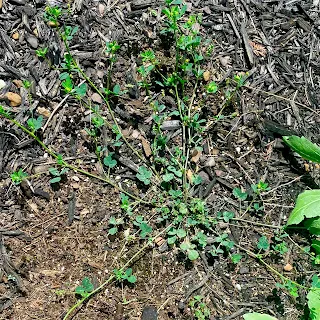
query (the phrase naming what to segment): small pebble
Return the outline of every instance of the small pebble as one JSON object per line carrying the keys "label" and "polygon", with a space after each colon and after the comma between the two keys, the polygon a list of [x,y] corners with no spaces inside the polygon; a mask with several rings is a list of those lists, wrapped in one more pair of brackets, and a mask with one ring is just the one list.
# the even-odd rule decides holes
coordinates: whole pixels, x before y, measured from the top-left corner
{"label": "small pebble", "polygon": [[0,79],[0,90],[6,86],[6,82],[4,80]]}
{"label": "small pebble", "polygon": [[288,264],[285,265],[283,269],[285,270],[283,271],[287,271],[290,272],[293,268],[293,266],[292,265],[288,263]]}
{"label": "small pebble", "polygon": [[93,93],[91,96],[92,101],[96,103],[101,104],[103,101],[101,97],[98,93]]}
{"label": "small pebble", "polygon": [[241,289],[242,289],[240,284],[236,284],[235,286],[237,290],[241,291]]}
{"label": "small pebble", "polygon": [[19,38],[19,34],[20,33],[16,32],[12,34],[12,37],[14,40],[18,40]]}
{"label": "small pebble", "polygon": [[181,312],[182,311],[185,309],[185,302],[182,300],[180,300],[178,304],[178,308]]}
{"label": "small pebble", "polygon": [[9,101],[10,106],[15,107],[19,106],[21,104],[22,100],[20,95],[16,93],[11,92],[7,92],[5,96]]}
{"label": "small pebble", "polygon": [[154,306],[146,306],[143,311],[141,318],[141,320],[156,320],[158,319],[158,315],[157,310]]}
{"label": "small pebble", "polygon": [[38,39],[34,36],[28,36],[27,39],[26,39],[30,46],[34,49],[36,49],[38,46]]}

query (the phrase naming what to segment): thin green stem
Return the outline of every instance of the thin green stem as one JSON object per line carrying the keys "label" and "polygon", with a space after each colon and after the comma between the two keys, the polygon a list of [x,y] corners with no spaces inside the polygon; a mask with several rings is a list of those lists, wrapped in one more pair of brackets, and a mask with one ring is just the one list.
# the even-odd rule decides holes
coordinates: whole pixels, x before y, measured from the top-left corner
{"label": "thin green stem", "polygon": [[[100,291],[108,284],[113,280],[115,279],[115,275],[111,275],[108,279],[93,291],[89,293],[86,297],[84,297],[81,299],[75,304],[70,308],[64,317],[63,320],[67,320],[72,313],[86,301],[90,299],[93,295],[97,294]],[[144,251],[145,251],[150,244],[157,238],[172,226],[172,224],[168,226],[160,232],[154,237],[148,240],[146,244],[128,260],[119,270],[119,271],[124,272],[125,270],[135,259],[137,257]]]}

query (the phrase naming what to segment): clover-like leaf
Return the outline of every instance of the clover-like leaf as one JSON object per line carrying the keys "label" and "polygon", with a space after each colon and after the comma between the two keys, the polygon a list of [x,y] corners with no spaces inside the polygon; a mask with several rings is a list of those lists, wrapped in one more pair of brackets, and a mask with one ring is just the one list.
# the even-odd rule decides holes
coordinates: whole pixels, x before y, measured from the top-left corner
{"label": "clover-like leaf", "polygon": [[146,166],[141,166],[140,168],[139,166],[138,173],[137,172],[136,177],[146,185],[149,185],[151,181],[152,180],[150,180],[152,176],[152,172],[145,167]]}
{"label": "clover-like leaf", "polygon": [[89,278],[85,277],[82,281],[81,285],[76,287],[75,292],[77,294],[81,295],[83,297],[87,297],[91,291],[92,292],[94,289],[94,287]]}
{"label": "clover-like leaf", "polygon": [[117,165],[117,161],[116,160],[112,158],[113,153],[109,153],[107,157],[104,158],[103,162],[106,166],[110,168],[110,169],[116,166]]}

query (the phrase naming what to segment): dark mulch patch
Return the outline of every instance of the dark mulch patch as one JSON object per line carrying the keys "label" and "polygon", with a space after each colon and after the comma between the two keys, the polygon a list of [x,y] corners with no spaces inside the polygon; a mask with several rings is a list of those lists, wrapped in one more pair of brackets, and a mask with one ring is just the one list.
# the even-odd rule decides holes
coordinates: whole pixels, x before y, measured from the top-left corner
{"label": "dark mulch patch", "polygon": [[[206,68],[216,82],[223,84],[224,80],[238,72],[248,72],[250,76],[237,101],[223,113],[230,115],[209,128],[206,138],[204,152],[200,165],[205,182],[196,193],[208,196],[207,202],[214,215],[219,211],[234,211],[239,219],[245,220],[217,226],[217,233],[227,232],[236,243],[254,251],[257,240],[263,235],[271,238],[274,230],[259,224],[278,226],[284,225],[299,192],[314,185],[316,180],[303,171],[303,166],[282,144],[280,136],[295,133],[319,142],[320,30],[319,1],[274,1],[242,0],[236,1],[189,1],[188,11],[203,14],[201,29],[204,37],[213,39],[215,47],[213,56]],[[58,191],[50,187],[48,174],[41,174],[55,163],[36,143],[4,119],[0,119],[0,209],[0,301],[1,319],[58,319],[75,301],[74,290],[84,276],[89,276],[95,285],[102,283],[112,271],[139,249],[140,243],[125,243],[125,239],[109,238],[107,230],[109,217],[120,212],[117,190],[70,171]],[[133,287],[121,287],[112,284],[86,304],[74,319],[138,319],[146,305],[160,308],[159,319],[187,319],[192,317],[186,307],[189,298],[197,293],[203,295],[214,319],[239,319],[246,311],[268,312],[282,319],[298,319],[302,312],[286,293],[274,290],[277,280],[274,275],[247,255],[239,265],[233,265],[227,256],[212,260],[205,254],[190,267],[180,260],[177,252],[155,246],[145,252],[133,266],[139,282]],[[48,47],[51,62],[57,65],[66,49],[53,29],[43,21],[45,1],[3,0],[0,6],[0,79],[6,83],[0,92],[1,104],[8,105],[4,95],[8,92],[18,93],[22,100],[20,106],[11,108],[17,120],[24,124],[31,114],[43,116],[47,122],[42,137],[49,147],[94,174],[101,171],[84,129],[90,125],[90,114],[78,101],[63,94],[58,72],[36,56],[35,49]],[[141,50],[151,47],[162,57],[164,66],[169,63],[158,35],[161,28],[159,1],[115,1],[97,2],[77,0],[71,3],[71,15],[65,17],[65,24],[80,27],[69,48],[85,72],[99,88],[105,84],[107,63],[104,53],[105,41],[116,40],[121,44],[120,59],[116,62],[113,81],[121,85],[132,84],[128,99],[114,100],[112,106],[128,139],[141,150],[143,142],[138,136],[142,131],[147,140],[151,138],[150,107],[145,105],[143,92],[137,87],[135,72]],[[234,187],[248,188],[261,179],[267,181],[271,189],[263,198],[264,212],[258,215],[244,210],[231,193]],[[315,267],[292,246],[286,255],[266,259],[276,270],[282,271],[287,262],[292,264],[297,277],[308,281]],[[129,149],[118,159],[122,168],[116,173],[126,189],[139,194],[134,176],[138,159]],[[32,177],[31,185],[13,186],[9,174],[18,168],[25,168]],[[208,121],[219,112],[220,96],[216,102],[206,105]],[[93,92],[89,91],[92,104],[99,105],[103,115],[108,115],[106,107]],[[31,100],[20,81],[29,79]],[[291,238],[304,247],[304,240],[294,232]],[[106,130],[104,134],[106,142],[112,133]]]}

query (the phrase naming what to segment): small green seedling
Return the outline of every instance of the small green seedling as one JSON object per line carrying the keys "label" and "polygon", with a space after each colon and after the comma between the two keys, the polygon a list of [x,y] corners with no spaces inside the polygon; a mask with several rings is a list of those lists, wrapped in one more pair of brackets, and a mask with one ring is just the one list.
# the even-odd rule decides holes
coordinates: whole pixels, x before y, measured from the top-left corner
{"label": "small green seedling", "polygon": [[248,195],[248,193],[246,192],[241,192],[243,191],[239,188],[234,188],[233,191],[233,195],[237,198],[244,201],[247,199]]}
{"label": "small green seedling", "polygon": [[114,159],[113,158],[114,152],[109,152],[108,156],[106,157],[104,157],[103,161],[104,165],[106,165],[109,169],[113,168],[117,165],[117,161]]}
{"label": "small green seedling", "polygon": [[41,58],[45,58],[48,52],[48,48],[46,47],[42,48],[36,50],[36,55]]}
{"label": "small green seedling", "polygon": [[29,127],[33,133],[40,129],[42,126],[43,116],[39,116],[37,119],[33,118],[28,119],[27,123]]}
{"label": "small green seedling", "polygon": [[54,176],[54,178],[52,178],[49,182],[52,184],[57,183],[61,181],[61,176],[62,176],[68,172],[68,168],[64,168],[60,171],[57,169],[52,167],[48,169],[50,170],[49,171],[52,176]]}
{"label": "small green seedling", "polygon": [[237,264],[241,261],[242,257],[242,255],[238,253],[234,254],[233,255],[232,253],[231,258],[232,263]]}
{"label": "small green seedling", "polygon": [[207,306],[205,302],[203,301],[204,297],[200,295],[196,295],[198,296],[195,296],[190,300],[189,305],[194,315],[195,319],[199,320],[203,320],[211,318],[210,317],[210,310]]}
{"label": "small green seedling", "polygon": [[148,234],[152,232],[152,227],[146,222],[142,216],[137,216],[133,224],[139,227],[140,231],[140,236],[141,238],[145,238]]}
{"label": "small green seedling", "polygon": [[75,292],[76,294],[81,296],[82,298],[86,298],[94,289],[94,287],[89,278],[87,277],[85,277],[82,281],[81,285],[76,287]]}
{"label": "small green seedling", "polygon": [[10,175],[12,182],[17,185],[21,183],[22,181],[28,177],[28,174],[22,171],[24,170],[20,169],[18,171],[14,172]]}
{"label": "small green seedling", "polygon": [[199,256],[199,254],[197,250],[195,249],[196,247],[196,245],[191,243],[187,240],[184,241],[184,242],[180,244],[180,249],[185,252],[186,252],[188,258],[192,261],[196,260]]}
{"label": "small green seedling", "polygon": [[167,240],[169,245],[175,244],[174,243],[178,240],[176,239],[181,239],[185,238],[187,234],[185,230],[183,229],[178,229],[172,228],[166,233],[169,235],[168,240]]}
{"label": "small green seedling", "polygon": [[132,284],[136,282],[137,280],[136,275],[135,277],[132,273],[132,268],[128,268],[124,273],[121,269],[114,269],[113,271],[115,275],[117,281],[120,282],[127,281]]}
{"label": "small green seedling", "polygon": [[251,187],[254,193],[258,195],[260,195],[262,192],[270,190],[269,186],[268,188],[268,183],[266,183],[260,180],[258,184],[252,184]]}
{"label": "small green seedling", "polygon": [[115,217],[111,217],[109,221],[109,225],[113,226],[109,229],[109,234],[111,235],[115,235],[118,231],[118,226],[120,226],[125,223],[124,222],[123,218],[116,219]]}

